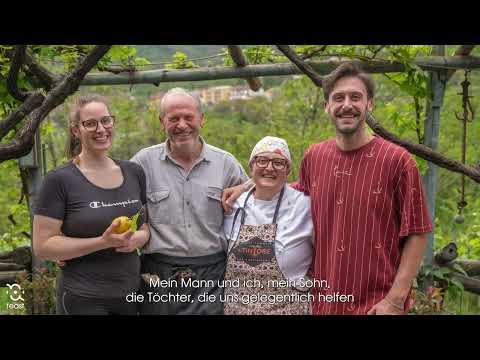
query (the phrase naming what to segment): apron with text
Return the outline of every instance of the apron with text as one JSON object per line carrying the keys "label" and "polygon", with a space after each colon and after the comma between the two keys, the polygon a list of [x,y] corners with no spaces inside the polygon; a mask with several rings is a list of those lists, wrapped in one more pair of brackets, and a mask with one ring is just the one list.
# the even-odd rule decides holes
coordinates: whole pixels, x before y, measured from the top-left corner
{"label": "apron with text", "polygon": [[307,301],[298,301],[298,296],[304,293],[290,286],[274,286],[278,284],[289,284],[279,267],[275,254],[275,241],[277,229],[277,218],[284,192],[284,187],[279,196],[272,223],[257,226],[244,224],[246,215],[245,209],[248,199],[255,189],[250,191],[245,200],[243,207],[237,210],[232,227],[232,233],[237,215],[242,211],[241,223],[238,236],[232,245],[228,253],[225,277],[225,284],[236,284],[233,286],[225,286],[224,301],[224,314],[229,315],[306,315],[311,314],[311,303]]}

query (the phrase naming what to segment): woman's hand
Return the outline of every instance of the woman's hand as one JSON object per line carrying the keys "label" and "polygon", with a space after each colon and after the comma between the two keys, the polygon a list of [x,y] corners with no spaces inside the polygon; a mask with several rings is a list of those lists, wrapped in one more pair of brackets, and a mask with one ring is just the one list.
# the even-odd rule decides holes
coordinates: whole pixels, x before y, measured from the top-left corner
{"label": "woman's hand", "polygon": [[120,234],[116,234],[114,231],[119,224],[119,220],[114,220],[101,236],[103,242],[110,248],[119,248],[129,246],[130,240],[134,233],[130,229]]}

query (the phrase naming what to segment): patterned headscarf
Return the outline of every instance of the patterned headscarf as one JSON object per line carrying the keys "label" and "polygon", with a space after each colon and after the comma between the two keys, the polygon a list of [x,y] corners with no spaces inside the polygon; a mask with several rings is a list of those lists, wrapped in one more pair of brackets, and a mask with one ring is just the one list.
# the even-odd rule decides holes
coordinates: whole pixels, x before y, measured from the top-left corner
{"label": "patterned headscarf", "polygon": [[290,165],[291,163],[291,158],[287,142],[283,139],[278,137],[266,136],[257,143],[253,149],[250,158],[249,163],[251,163],[254,157],[259,154],[266,152],[273,152],[278,154],[282,156],[287,160]]}

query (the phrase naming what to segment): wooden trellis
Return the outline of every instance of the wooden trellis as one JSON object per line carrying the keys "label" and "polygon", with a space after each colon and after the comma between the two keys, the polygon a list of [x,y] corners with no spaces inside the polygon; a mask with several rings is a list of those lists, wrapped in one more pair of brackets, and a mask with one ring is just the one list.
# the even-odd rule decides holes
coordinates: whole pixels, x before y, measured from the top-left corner
{"label": "wooden trellis", "polygon": [[[235,65],[231,67],[220,66],[194,69],[176,70],[162,69],[158,70],[132,71],[131,67],[124,69],[117,69],[112,73],[91,73],[86,75],[81,82],[81,86],[102,85],[119,85],[152,84],[157,86],[161,83],[171,82],[200,81],[241,78],[245,79],[253,91],[257,91],[262,87],[259,77],[270,76],[285,76],[299,74],[307,74],[318,87],[321,83],[321,76],[329,73],[345,61],[352,61],[358,64],[361,69],[368,73],[388,73],[403,72],[407,70],[404,64],[395,61],[373,60],[367,61],[342,58],[334,58],[322,61],[305,61],[298,57],[288,46],[278,45],[278,49],[286,55],[290,63],[249,65],[240,47],[236,45],[228,45],[228,51]],[[415,58],[411,63],[429,72],[429,86],[432,96],[427,102],[427,114],[424,125],[425,133],[425,145],[414,144],[400,140],[381,127],[371,115],[367,119],[367,123],[376,133],[405,147],[411,152],[429,161],[429,166],[424,179],[428,204],[432,219],[435,219],[435,197],[437,185],[437,165],[468,176],[480,184],[480,171],[477,167],[469,166],[453,160],[444,158],[437,153],[440,123],[440,113],[447,83],[456,70],[463,69],[475,70],[480,68],[480,57],[469,56],[475,45],[460,45],[453,56],[445,56],[445,45],[435,45],[433,49],[433,56]],[[425,263],[430,264],[435,262],[433,251],[434,233],[430,233]],[[32,189],[38,188],[41,177],[32,175]],[[51,80],[55,83],[61,79],[52,74]],[[480,290],[480,279],[472,287]],[[35,199],[36,191],[30,191],[30,195]]]}

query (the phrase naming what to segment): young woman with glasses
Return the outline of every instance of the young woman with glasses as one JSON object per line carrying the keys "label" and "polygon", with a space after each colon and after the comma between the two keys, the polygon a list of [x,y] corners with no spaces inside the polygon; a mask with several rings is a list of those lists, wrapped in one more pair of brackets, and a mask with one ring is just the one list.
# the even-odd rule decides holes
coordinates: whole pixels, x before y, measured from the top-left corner
{"label": "young woman with glasses", "polygon": [[288,314],[303,315],[310,314],[311,300],[309,289],[311,282],[307,276],[312,260],[313,238],[313,226],[310,213],[310,198],[295,190],[286,183],[291,166],[291,159],[287,143],[282,139],[268,136],[262,139],[254,148],[251,154],[249,165],[254,188],[240,196],[233,205],[233,213],[224,217],[224,231],[229,242],[228,246],[227,265],[224,284],[225,290],[223,301],[226,315],[249,315]]}
{"label": "young woman with glasses", "polygon": [[[116,119],[110,112],[106,98],[96,95],[78,97],[70,112],[67,148],[68,162],[49,172],[44,180],[35,209],[33,228],[33,245],[36,256],[42,260],[50,260],[64,263],[57,279],[57,314],[77,315],[137,314],[137,304],[126,300],[127,295],[138,290],[140,283],[140,261],[136,249],[148,242],[149,232],[142,209],[146,202],[145,187],[145,175],[141,167],[133,162],[112,159],[108,155],[115,133]],[[127,230],[121,233],[119,220],[113,220],[121,216],[131,217],[137,213],[141,214],[136,231]]]}

